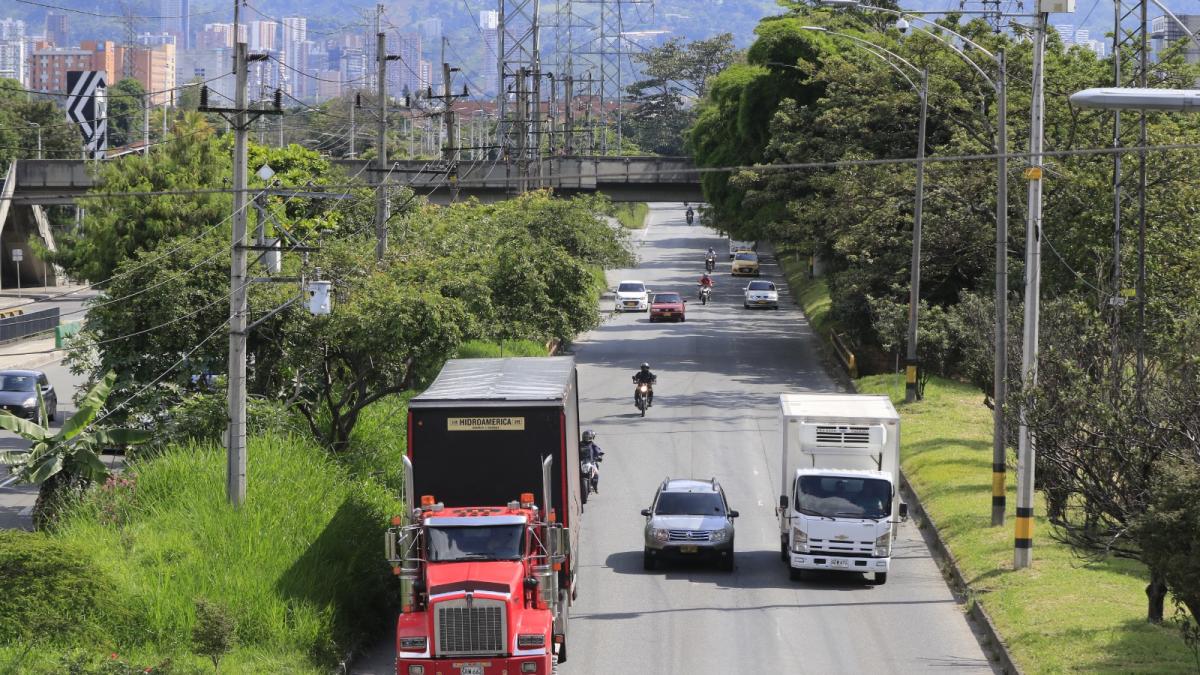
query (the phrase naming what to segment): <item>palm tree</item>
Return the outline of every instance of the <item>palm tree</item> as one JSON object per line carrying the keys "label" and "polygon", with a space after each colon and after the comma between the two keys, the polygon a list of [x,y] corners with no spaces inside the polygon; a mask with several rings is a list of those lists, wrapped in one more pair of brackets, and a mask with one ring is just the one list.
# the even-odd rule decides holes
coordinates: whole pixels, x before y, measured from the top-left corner
{"label": "palm tree", "polygon": [[105,479],[109,472],[99,456],[103,449],[140,444],[150,439],[150,432],[133,429],[93,429],[94,420],[104,405],[116,379],[116,373],[111,371],[86,394],[74,416],[64,422],[57,434],[49,427],[44,404],[39,391],[38,397],[39,421],[35,422],[18,417],[5,410],[0,412],[0,427],[33,442],[28,452],[10,451],[0,453],[0,461],[10,466],[13,473],[20,481],[39,485],[39,495],[34,507],[33,518],[35,529],[42,529],[50,524],[72,497],[80,495],[92,482]]}

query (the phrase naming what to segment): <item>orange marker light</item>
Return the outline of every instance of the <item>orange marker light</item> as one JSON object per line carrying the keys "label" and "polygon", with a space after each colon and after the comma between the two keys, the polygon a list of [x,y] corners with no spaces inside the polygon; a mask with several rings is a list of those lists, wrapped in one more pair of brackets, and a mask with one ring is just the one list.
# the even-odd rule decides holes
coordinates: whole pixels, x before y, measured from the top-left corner
{"label": "orange marker light", "polygon": [[402,518],[399,516],[393,516],[390,523],[394,526],[398,526],[402,525]]}
{"label": "orange marker light", "polygon": [[533,493],[522,493],[520,496],[520,501],[523,503],[533,503],[534,499]]}
{"label": "orange marker light", "polygon": [[434,496],[430,495],[422,495],[420,502],[422,507],[431,506],[435,505],[435,500]]}

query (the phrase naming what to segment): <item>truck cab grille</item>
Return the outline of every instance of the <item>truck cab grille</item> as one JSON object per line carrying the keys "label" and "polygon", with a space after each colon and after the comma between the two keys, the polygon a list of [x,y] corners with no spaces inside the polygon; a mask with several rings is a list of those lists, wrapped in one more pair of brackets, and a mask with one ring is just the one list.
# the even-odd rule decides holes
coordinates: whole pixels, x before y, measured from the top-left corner
{"label": "truck cab grille", "polygon": [[506,653],[506,620],[504,603],[499,601],[475,599],[469,607],[465,600],[450,600],[436,604],[436,625],[437,655],[496,655]]}

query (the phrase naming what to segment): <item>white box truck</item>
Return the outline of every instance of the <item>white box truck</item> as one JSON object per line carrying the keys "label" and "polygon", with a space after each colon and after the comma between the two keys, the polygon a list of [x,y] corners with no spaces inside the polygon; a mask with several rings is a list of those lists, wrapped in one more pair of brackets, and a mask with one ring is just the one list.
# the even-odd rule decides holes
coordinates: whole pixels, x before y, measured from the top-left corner
{"label": "white box truck", "polygon": [[782,442],[781,494],[777,509],[780,531],[781,556],[793,580],[799,580],[807,570],[826,570],[872,574],[876,585],[887,582],[892,544],[898,524],[907,517],[907,506],[899,496],[899,417],[888,396],[841,394],[780,394]]}

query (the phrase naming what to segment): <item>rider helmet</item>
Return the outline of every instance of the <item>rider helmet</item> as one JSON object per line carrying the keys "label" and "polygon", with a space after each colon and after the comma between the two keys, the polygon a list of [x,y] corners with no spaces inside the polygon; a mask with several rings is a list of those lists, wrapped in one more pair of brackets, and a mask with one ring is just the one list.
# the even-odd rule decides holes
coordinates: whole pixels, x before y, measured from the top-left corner
{"label": "rider helmet", "polygon": [[584,431],[582,435],[582,441],[585,443],[589,443],[593,441],[595,437],[595,432],[589,429]]}
{"label": "rider helmet", "polygon": [[645,362],[641,364],[641,370],[646,371],[650,369],[649,363]]}

